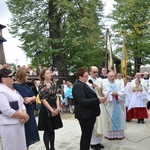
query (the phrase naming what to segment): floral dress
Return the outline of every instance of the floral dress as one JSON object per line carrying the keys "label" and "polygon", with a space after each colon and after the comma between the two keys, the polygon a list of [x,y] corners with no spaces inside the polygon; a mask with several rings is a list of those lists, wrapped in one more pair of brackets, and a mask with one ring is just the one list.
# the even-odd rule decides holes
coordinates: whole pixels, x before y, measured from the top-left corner
{"label": "floral dress", "polygon": [[[42,104],[40,109],[38,125],[38,129],[41,130],[46,130],[53,131],[53,130],[61,128],[63,126],[62,121],[59,113],[57,116],[51,116],[51,112]],[[51,87],[47,87],[45,83],[46,82],[42,82],[40,86],[39,87],[39,92],[40,100],[43,101],[41,100],[46,100],[50,105],[53,109],[57,108],[56,101],[57,88],[55,84],[52,84]]]}

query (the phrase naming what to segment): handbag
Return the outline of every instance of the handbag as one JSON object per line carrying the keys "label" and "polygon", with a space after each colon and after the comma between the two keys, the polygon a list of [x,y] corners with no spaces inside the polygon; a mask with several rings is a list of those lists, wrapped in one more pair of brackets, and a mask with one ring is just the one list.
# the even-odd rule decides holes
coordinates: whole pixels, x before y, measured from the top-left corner
{"label": "handbag", "polygon": [[[15,110],[18,110],[19,108],[19,106],[18,101],[13,101],[9,102],[11,108]],[[0,113],[1,114],[2,114],[1,110]]]}

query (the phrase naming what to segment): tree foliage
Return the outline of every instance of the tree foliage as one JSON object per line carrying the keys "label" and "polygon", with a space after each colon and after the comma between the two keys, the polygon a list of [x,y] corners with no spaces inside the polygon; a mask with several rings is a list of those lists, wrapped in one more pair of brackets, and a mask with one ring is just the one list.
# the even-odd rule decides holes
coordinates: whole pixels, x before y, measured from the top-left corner
{"label": "tree foliage", "polygon": [[82,67],[88,67],[92,65],[100,66],[104,61],[104,44],[105,37],[103,33],[102,34],[103,25],[101,21],[103,17],[102,13],[103,9],[103,3],[99,0],[8,0],[7,2],[9,9],[13,16],[11,22],[10,28],[10,32],[15,36],[19,37],[22,42],[21,48],[26,52],[27,56],[31,58],[33,66],[36,64],[35,58],[37,49],[43,50],[39,57],[40,65],[44,66],[48,66],[52,65],[58,68],[61,75],[65,75],[69,72],[75,72],[77,68]]}
{"label": "tree foliage", "polygon": [[150,23],[150,1],[148,0],[115,0],[114,9],[111,15],[110,16],[114,21],[113,30],[117,33],[115,38],[116,42],[119,46],[117,48],[116,53],[120,51],[121,51],[121,37],[119,33],[121,29],[124,33],[123,34],[125,39],[128,57],[129,61],[134,63],[134,65],[135,71],[139,71],[140,65],[143,64],[150,63],[149,56],[150,58],[150,47],[149,49],[150,41],[150,27],[149,29]]}

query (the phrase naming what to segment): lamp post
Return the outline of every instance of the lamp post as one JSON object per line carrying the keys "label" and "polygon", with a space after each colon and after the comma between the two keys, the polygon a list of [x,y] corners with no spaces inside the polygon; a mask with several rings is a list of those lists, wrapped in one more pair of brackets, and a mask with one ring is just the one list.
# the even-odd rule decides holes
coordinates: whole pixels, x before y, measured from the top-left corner
{"label": "lamp post", "polygon": [[107,47],[108,43],[107,45],[108,40],[109,30],[108,28],[106,31],[106,44],[105,57],[105,67],[108,68],[108,45]]}
{"label": "lamp post", "polygon": [[39,74],[39,54],[43,51],[36,49],[36,63],[37,73],[37,77]]}

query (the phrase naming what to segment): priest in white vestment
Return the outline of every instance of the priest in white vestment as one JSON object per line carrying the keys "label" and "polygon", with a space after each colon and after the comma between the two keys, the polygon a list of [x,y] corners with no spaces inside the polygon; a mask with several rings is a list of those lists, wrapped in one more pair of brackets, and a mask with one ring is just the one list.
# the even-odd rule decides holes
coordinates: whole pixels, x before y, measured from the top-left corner
{"label": "priest in white vestment", "polygon": [[105,138],[109,139],[110,140],[119,139],[123,139],[124,137],[124,130],[126,129],[125,114],[125,93],[124,86],[121,87],[120,84],[119,86],[115,80],[115,74],[113,72],[109,72],[108,75],[108,81],[104,84],[104,88],[103,92],[105,96],[106,97],[107,97],[106,109],[108,113],[108,121],[109,119],[108,126],[108,130],[106,136],[105,134]]}
{"label": "priest in white vestment", "polygon": [[[107,115],[108,115],[105,108],[104,104],[101,103],[100,106],[101,113],[97,118],[96,116],[96,121],[94,127],[91,140],[91,148],[96,149],[100,149],[105,147],[101,144],[104,136],[106,134],[108,121],[108,117]],[[90,75],[87,83],[90,87],[91,89],[95,91],[98,97],[103,97],[102,92],[101,94],[102,83],[102,79],[100,78],[98,78],[98,68],[95,66],[91,66],[90,71]]]}

